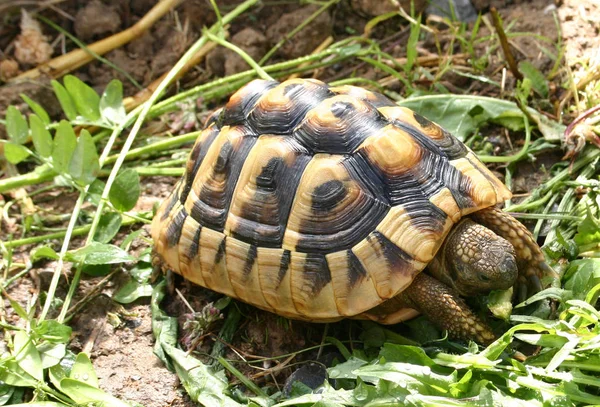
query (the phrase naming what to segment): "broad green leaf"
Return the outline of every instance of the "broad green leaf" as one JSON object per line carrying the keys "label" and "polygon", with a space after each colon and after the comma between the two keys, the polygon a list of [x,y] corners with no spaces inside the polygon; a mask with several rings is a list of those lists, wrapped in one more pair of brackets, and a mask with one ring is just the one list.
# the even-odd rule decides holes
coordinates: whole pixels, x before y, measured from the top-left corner
{"label": "broad green leaf", "polygon": [[52,80],[51,83],[52,86],[63,111],[64,111],[65,115],[69,121],[73,121],[77,119],[77,110],[75,106],[74,102],[69,93],[62,84],[55,80]]}
{"label": "broad green leaf", "polygon": [[69,163],[77,145],[77,140],[74,131],[69,122],[62,120],[59,124],[56,132],[53,144],[52,157],[53,166],[56,171],[63,174],[68,172]]}
{"label": "broad green leaf", "polygon": [[77,356],[74,364],[69,375],[69,378],[83,382],[89,385],[97,388],[99,386],[98,379],[95,372],[92,364],[87,354],[80,352]]}
{"label": "broad green leaf", "polygon": [[[584,299],[588,291],[594,286],[600,282],[600,259],[583,259],[571,262],[565,274],[564,281],[565,279],[564,287],[571,292],[571,295],[579,299]],[[572,298],[565,298],[565,301]]]}
{"label": "broad green leaf", "polygon": [[401,382],[409,388],[417,390],[421,393],[428,394],[447,395],[450,384],[457,382],[457,374],[456,370],[447,375],[435,374],[430,367],[400,362],[389,362],[381,365],[366,365],[356,370],[356,374],[360,377],[364,375],[368,377],[375,377],[397,383]]}
{"label": "broad green leaf", "polygon": [[[442,94],[438,95],[417,96],[396,102],[399,106],[408,107],[428,119],[437,123],[458,138],[464,140],[473,134],[477,128],[488,122],[500,124],[514,131],[520,130],[524,128],[523,114],[515,103],[498,99],[480,96]],[[540,128],[547,140],[555,139],[557,130],[551,130],[550,135],[545,133],[550,127]],[[542,116],[533,109],[527,110],[533,117],[543,121]]]}
{"label": "broad green leaf", "polygon": [[328,377],[332,379],[355,379],[357,378],[355,370],[369,363],[364,360],[354,357],[350,357],[348,360],[333,367],[327,369],[328,373]]}
{"label": "broad green leaf", "polygon": [[54,320],[44,320],[35,327],[34,330],[35,334],[49,342],[56,343],[67,343],[69,339],[72,332],[72,328],[67,325],[62,324]]}
{"label": "broad green leaf", "polygon": [[118,124],[124,120],[126,116],[126,112],[123,103],[123,94],[122,83],[114,78],[106,87],[100,100],[100,111],[104,119],[111,123]]}
{"label": "broad green leaf", "polygon": [[21,98],[26,102],[31,109],[38,117],[44,125],[46,125],[50,124],[50,118],[48,114],[42,106],[24,94],[20,94]]}
{"label": "broad green leaf", "polygon": [[51,247],[47,246],[40,246],[33,249],[30,253],[30,261],[33,263],[41,259],[47,259],[58,260],[59,256]]}
{"label": "broad green leaf", "polygon": [[111,270],[111,268],[110,264],[95,264],[91,265],[89,264],[85,264],[82,268],[82,272],[90,276],[94,277],[105,276],[109,274]]}
{"label": "broad green leaf", "polygon": [[4,155],[9,162],[13,164],[17,164],[27,158],[30,154],[29,150],[23,145],[12,142],[4,143]]}
{"label": "broad green leaf", "polygon": [[162,347],[171,360],[177,374],[191,399],[203,405],[208,406],[216,405],[226,407],[237,407],[241,405],[227,395],[226,390],[228,386],[227,380],[222,370],[218,371],[212,369],[184,351],[165,343],[161,343]]}
{"label": "broad green leaf", "polygon": [[141,283],[134,279],[130,279],[115,293],[113,294],[112,298],[113,300],[123,304],[128,304],[135,301],[141,297],[148,297],[152,295],[153,288],[151,284],[147,283]]}
{"label": "broad green leaf", "polygon": [[69,260],[91,265],[114,264],[127,262],[136,260],[126,252],[118,247],[113,245],[97,242],[93,242],[84,247],[68,253]]}
{"label": "broad green leaf", "polygon": [[68,407],[68,405],[56,402],[48,401],[37,401],[35,402],[30,403],[14,404],[11,406],[15,407]]}
{"label": "broad green leaf", "polygon": [[87,130],[83,129],[80,133],[78,140],[69,165],[69,173],[75,181],[84,186],[89,184],[95,180],[100,169],[96,147],[94,142],[90,134]]}
{"label": "broad green leaf", "polygon": [[43,370],[40,355],[28,334],[23,331],[17,331],[14,336],[14,347],[13,354],[19,366],[26,372],[38,381],[43,381]]}
{"label": "broad green leaf", "polygon": [[16,107],[12,105],[8,107],[6,114],[6,129],[8,136],[10,140],[17,144],[22,144],[27,141],[28,133],[28,127],[25,118],[21,113]]}
{"label": "broad green leaf", "polygon": [[53,366],[48,369],[48,374],[50,381],[56,388],[60,390],[60,384],[63,379],[67,377],[65,370],[62,365],[58,364]]}
{"label": "broad green leaf", "polygon": [[588,208],[586,216],[583,221],[579,223],[577,228],[577,232],[574,237],[575,243],[579,245],[583,245],[596,242],[600,242],[600,223],[596,219]]}
{"label": "broad green leaf", "polygon": [[573,292],[569,290],[562,289],[555,287],[550,287],[539,292],[530,297],[522,303],[516,305],[515,308],[520,308],[544,299],[553,299],[563,301],[563,302],[573,297]]}
{"label": "broad green leaf", "polygon": [[42,368],[47,369],[60,363],[61,359],[65,356],[66,352],[66,343],[57,343],[45,342],[37,346],[38,351],[39,351],[42,363]]}
{"label": "broad green leaf", "polygon": [[544,98],[547,98],[549,94],[548,82],[544,76],[534,65],[527,61],[522,61],[524,62],[519,63],[519,71],[527,78],[531,81],[531,85],[534,91]]}
{"label": "broad green leaf", "polygon": [[400,345],[389,343],[385,343],[381,349],[379,355],[384,358],[388,362],[403,362],[425,366],[434,366],[435,364],[433,360],[425,353],[422,348],[414,346]]}
{"label": "broad green leaf", "polygon": [[78,78],[72,75],[66,75],[63,81],[66,88],[73,100],[78,113],[83,117],[91,121],[97,121],[101,118],[99,107],[100,98],[96,91]]}
{"label": "broad green leaf", "polygon": [[114,407],[130,407],[132,406],[103,391],[82,381],[69,378],[63,378],[60,383],[60,387],[63,392],[77,403],[80,404],[85,404],[104,405]]}
{"label": "broad green leaf", "polygon": [[46,128],[44,123],[42,119],[36,115],[30,115],[29,120],[31,131],[32,140],[36,151],[41,157],[47,158],[52,155],[52,149],[53,145],[52,138],[50,132]]}
{"label": "broad green leaf", "polygon": [[112,212],[108,212],[101,215],[96,232],[94,236],[94,240],[98,242],[105,243],[109,243],[118,232],[121,226],[122,221],[122,217],[120,213]]}
{"label": "broad green leaf", "polygon": [[535,334],[517,333],[513,336],[518,339],[524,342],[534,345],[549,348],[554,348],[559,349],[568,342],[568,339],[563,336],[561,336],[554,334],[541,334],[537,333]]}
{"label": "broad green leaf", "polygon": [[[22,368],[16,360],[10,359],[2,362],[2,368],[0,368],[0,381],[12,386],[23,387],[31,387],[35,388],[39,385],[39,381],[33,377]],[[40,368],[41,366],[41,360],[40,362]]]}
{"label": "broad green leaf", "polygon": [[128,211],[135,207],[140,194],[140,186],[139,175],[132,169],[126,169],[119,173],[116,178],[109,193],[109,200],[116,209],[122,212]]}

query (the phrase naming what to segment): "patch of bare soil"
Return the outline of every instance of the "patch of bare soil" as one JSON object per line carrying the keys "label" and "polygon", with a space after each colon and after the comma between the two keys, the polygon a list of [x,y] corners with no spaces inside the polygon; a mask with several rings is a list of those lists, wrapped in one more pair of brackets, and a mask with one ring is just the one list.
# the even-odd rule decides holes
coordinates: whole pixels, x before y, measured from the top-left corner
{"label": "patch of bare soil", "polygon": [[[167,370],[152,353],[153,340],[150,324],[150,313],[147,299],[122,307],[110,300],[109,295],[120,285],[119,280],[110,283],[71,320],[74,331],[71,346],[74,351],[85,350],[90,352],[102,387],[117,397],[138,402],[148,407],[193,405],[180,388],[175,375]],[[552,0],[480,2],[482,7],[498,6],[505,22],[511,22],[511,32],[531,32],[557,42],[558,30],[553,14],[556,9],[568,59],[575,67],[599,56],[591,51],[600,49],[600,3],[592,0],[565,0],[557,8]],[[104,56],[144,87],[170,68],[200,32],[201,28],[215,21],[207,1],[189,0],[134,42]],[[289,321],[244,305],[239,305],[243,318],[231,344],[226,349],[226,357],[232,359],[279,356],[322,343],[325,326]],[[154,5],[154,1],[123,2],[114,0],[84,2],[72,0],[59,2],[52,8],[41,10],[42,14],[88,43],[131,26]],[[282,2],[275,5],[264,5],[237,21],[230,29],[232,40],[256,58],[281,40],[286,33],[314,11],[314,6],[301,6]],[[371,17],[363,2],[341,1],[337,8],[323,15],[279,51],[273,59],[291,58],[311,51],[330,34],[339,39],[351,32],[362,32],[364,25]],[[15,62],[15,39],[20,34],[18,1],[13,8],[2,5],[3,20],[0,24],[0,68],[11,74],[31,68],[27,63]],[[18,94],[25,93],[45,106],[54,117],[60,112],[47,80],[0,86],[0,117],[9,104],[22,104]],[[219,49],[181,82],[190,84],[200,82],[212,75],[230,74],[247,68],[237,55]],[[282,388],[287,377],[299,366],[295,363],[316,360],[322,355],[316,350],[288,360],[284,366],[265,375],[260,372],[283,362],[265,361],[259,364],[260,369],[246,368],[245,373],[262,383]],[[122,73],[98,61],[76,70],[75,74],[99,90],[115,77],[124,82],[126,96],[135,93],[138,88]],[[538,37],[520,36],[512,40],[517,59],[530,61],[547,73],[554,63],[542,51],[549,44]],[[50,262],[8,288],[9,294],[24,305],[36,293],[47,288],[48,279],[38,277],[53,269]],[[174,178],[144,178],[143,195],[138,205],[146,209],[166,197]],[[403,51],[406,39],[398,20],[393,19],[373,32],[379,38],[391,36],[389,52],[398,54]],[[190,288],[183,291],[197,311],[214,296],[204,290]],[[531,189],[530,182],[541,183],[543,175],[533,180],[518,175],[536,173],[530,168],[524,168],[517,174],[516,185],[525,192]],[[353,325],[347,322],[329,325],[327,335],[346,335]],[[494,52],[490,75],[501,80],[501,55]],[[63,38],[54,34],[49,40],[55,57],[63,52]],[[72,200],[52,196],[41,206],[72,204]],[[78,300],[91,288],[97,279],[86,278],[78,295]],[[466,88],[463,76],[449,77],[447,85]],[[337,67],[326,76],[351,75],[344,67]],[[175,298],[169,310],[175,313],[187,312]],[[224,9],[230,9],[237,1],[218,1]],[[214,336],[208,335],[202,349],[206,350],[214,341]],[[55,213],[68,213],[69,209],[54,208]],[[376,76],[376,72],[366,72],[365,77]],[[6,230],[1,230],[0,238],[6,239]],[[215,335],[221,325],[217,324],[214,329]],[[26,248],[18,256],[26,256]],[[44,35],[51,32],[44,26]]]}

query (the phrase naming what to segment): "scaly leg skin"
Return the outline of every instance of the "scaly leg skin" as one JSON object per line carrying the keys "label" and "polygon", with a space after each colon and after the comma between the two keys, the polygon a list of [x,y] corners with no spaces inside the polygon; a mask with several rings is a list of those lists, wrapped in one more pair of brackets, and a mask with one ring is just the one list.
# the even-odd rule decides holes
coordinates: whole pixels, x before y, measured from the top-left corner
{"label": "scaly leg skin", "polygon": [[411,308],[417,310],[440,328],[448,331],[450,337],[458,339],[470,339],[482,344],[489,344],[496,338],[489,327],[479,318],[473,312],[455,290],[447,286],[436,279],[424,273],[420,273],[402,293],[365,313],[365,316],[372,320],[389,321],[395,320],[394,312],[402,312],[404,308]]}
{"label": "scaly leg skin", "polygon": [[514,218],[509,214],[496,207],[490,207],[485,209],[478,211],[470,215],[475,221],[487,227],[510,242],[514,247],[516,252],[519,275],[517,293],[519,300],[524,300],[527,296],[527,287],[530,287],[530,292],[537,292],[543,289],[541,281],[544,277],[549,277],[556,278],[557,274],[548,265],[541,250],[530,231],[521,223]]}

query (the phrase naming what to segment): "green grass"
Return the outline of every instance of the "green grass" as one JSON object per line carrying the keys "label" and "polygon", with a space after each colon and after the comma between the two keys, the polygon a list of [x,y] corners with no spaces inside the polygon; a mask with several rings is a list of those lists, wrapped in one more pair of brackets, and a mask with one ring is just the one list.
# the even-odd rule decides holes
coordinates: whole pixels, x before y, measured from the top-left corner
{"label": "green grass", "polygon": [[[444,73],[465,71],[449,60],[455,48],[469,55],[469,79],[500,87],[497,81],[484,75],[484,69],[501,46],[495,36],[481,36],[481,19],[472,26],[447,22],[452,46],[446,48],[435,38],[441,65],[431,68],[419,65],[415,46],[431,29],[415,18],[406,33],[410,51],[401,65],[381,40],[370,38],[371,29],[388,21],[390,15],[370,21],[368,35],[347,37],[312,55],[265,65],[277,50],[267,53],[259,65],[223,39],[223,28],[258,2],[249,0],[225,15],[189,48],[148,102],[127,114],[122,106],[122,84],[112,80],[101,95],[72,75],[51,83],[66,119],[53,121],[39,103],[24,97],[32,112],[27,117],[11,106],[3,121],[9,139],[2,140],[6,169],[0,183],[0,192],[15,197],[1,204],[2,216],[5,220],[20,212],[17,233],[1,240],[2,296],[21,320],[19,324],[7,322],[5,309],[0,315],[0,324],[9,350],[0,357],[0,405],[31,401],[40,406],[72,406],[90,403],[129,405],[100,390],[89,356],[69,350],[70,322],[87,300],[72,304],[82,276],[102,277],[103,285],[118,271],[114,265],[127,265],[128,281],[113,294],[113,300],[125,304],[150,296],[157,355],[177,374],[191,398],[205,405],[281,405],[348,405],[482,406],[497,405],[551,406],[600,405],[600,333],[597,300],[600,293],[599,149],[587,145],[570,162],[562,161],[545,170],[547,179],[520,202],[507,202],[507,209],[524,220],[533,221],[536,236],[549,224],[543,248],[550,264],[561,276],[553,285],[514,309],[501,337],[486,348],[451,341],[419,320],[410,323],[407,336],[374,324],[357,324],[360,334],[351,344],[324,334],[323,344],[341,354],[335,365],[327,367],[327,380],[317,392],[298,382],[288,396],[271,386],[253,382],[241,373],[241,361],[225,359],[225,343],[231,342],[243,317],[229,301],[215,305],[225,318],[207,365],[178,347],[177,321],[160,308],[165,283],[151,285],[150,240],[140,228],[151,221],[152,213],[134,211],[143,189],[145,175],[182,176],[188,146],[199,132],[140,140],[140,127],[146,121],[179,111],[183,102],[202,97],[204,104],[219,104],[233,91],[257,77],[278,79],[340,64],[351,74],[336,81],[371,87],[442,125],[473,148],[482,160],[503,171],[510,187],[518,165],[558,149],[566,127],[541,111],[548,108],[549,78],[529,63],[518,65],[524,77],[513,89],[503,89],[504,98],[449,94],[441,80]],[[251,70],[214,80],[165,98],[164,91],[187,60],[208,41],[215,41],[243,54]],[[47,259],[56,263],[50,288],[26,309],[8,296],[11,286]],[[67,227],[51,227],[51,216],[36,207],[36,197],[45,191],[75,193],[77,197],[73,211],[53,216],[68,223]],[[523,143],[498,156],[481,129],[502,128]],[[210,307],[194,314],[188,325],[195,327],[188,343],[207,332],[216,316]],[[551,76],[561,72],[563,43],[553,46],[546,38],[538,37],[545,53],[556,58]],[[66,296],[57,296],[58,284],[66,262],[74,264]],[[13,252],[33,244],[25,263],[13,263]],[[149,248],[134,255],[129,250],[134,239],[146,241]],[[401,84],[404,99],[381,84],[391,81]],[[125,226],[134,232],[117,246],[114,238]],[[377,72],[377,80],[362,78],[357,72],[367,67]],[[510,22],[504,27],[508,38],[530,34],[511,32]],[[584,101],[598,100],[599,94],[580,95]],[[600,134],[596,120],[589,123],[589,131]],[[321,2],[320,13],[337,2]],[[72,241],[77,235],[85,239],[80,246]],[[313,350],[297,349],[297,354]],[[281,359],[293,355],[273,355]],[[564,106],[566,113],[575,106]]]}

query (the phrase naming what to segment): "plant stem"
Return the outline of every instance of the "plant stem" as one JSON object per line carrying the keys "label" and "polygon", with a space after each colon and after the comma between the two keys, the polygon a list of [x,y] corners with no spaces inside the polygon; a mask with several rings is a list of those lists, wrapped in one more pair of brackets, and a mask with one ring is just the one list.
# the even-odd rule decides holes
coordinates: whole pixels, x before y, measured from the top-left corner
{"label": "plant stem", "polygon": [[24,174],[15,176],[1,180],[0,181],[0,194],[10,190],[34,184],[37,184],[51,180],[56,174],[47,164],[43,164],[34,171]]}
{"label": "plant stem", "polygon": [[[67,230],[64,230],[55,232],[48,234],[13,240],[3,243],[4,246],[8,248],[12,248],[21,246],[26,245],[42,243],[43,242],[54,239],[60,239],[65,237]],[[85,225],[78,227],[74,228],[71,233],[71,236],[80,236],[84,235],[90,231],[90,225]],[[121,226],[128,226],[137,223],[137,221],[130,219],[124,219]]]}

